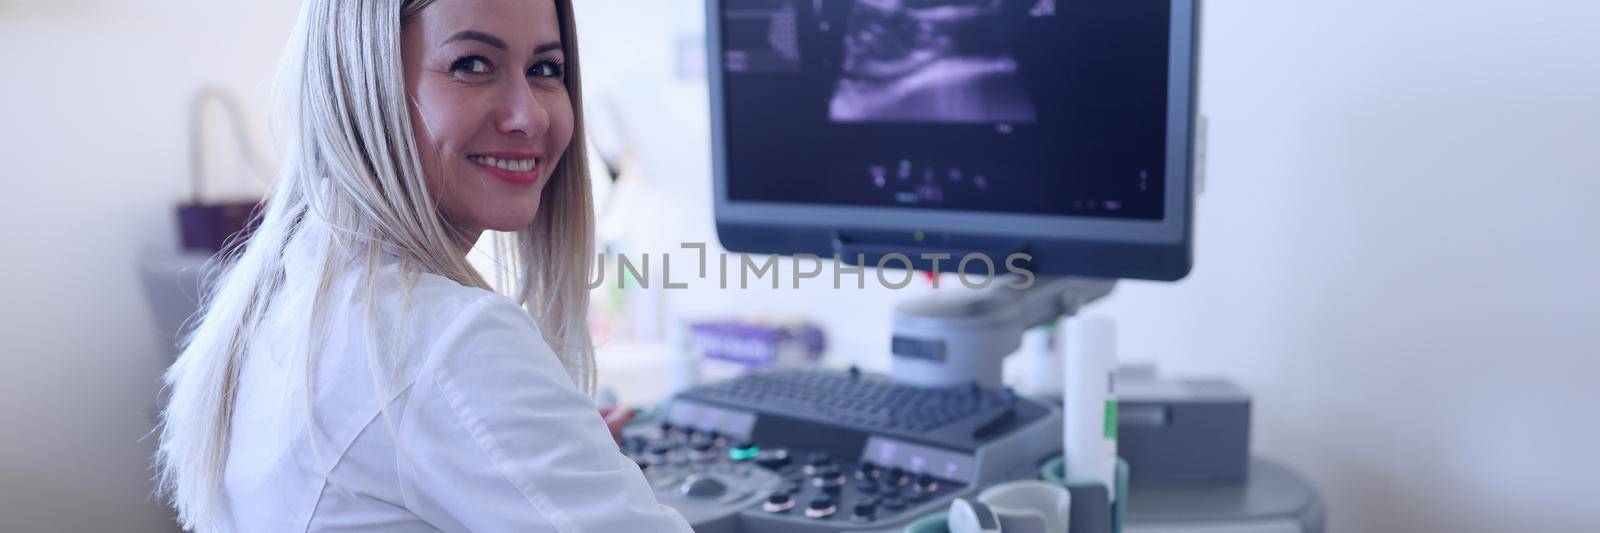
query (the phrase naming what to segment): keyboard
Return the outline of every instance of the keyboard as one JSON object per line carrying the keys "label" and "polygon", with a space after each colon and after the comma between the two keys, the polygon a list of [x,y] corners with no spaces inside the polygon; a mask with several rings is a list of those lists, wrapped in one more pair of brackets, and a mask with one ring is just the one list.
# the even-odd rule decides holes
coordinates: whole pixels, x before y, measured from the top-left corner
{"label": "keyboard", "polygon": [[910,435],[938,433],[956,426],[968,426],[975,433],[1006,419],[1016,405],[1016,394],[1009,389],[988,389],[975,385],[944,387],[922,387],[898,383],[887,377],[863,373],[853,367],[848,371],[817,369],[783,369],[750,374],[692,390],[691,397],[759,412],[778,413],[845,426],[872,433]]}

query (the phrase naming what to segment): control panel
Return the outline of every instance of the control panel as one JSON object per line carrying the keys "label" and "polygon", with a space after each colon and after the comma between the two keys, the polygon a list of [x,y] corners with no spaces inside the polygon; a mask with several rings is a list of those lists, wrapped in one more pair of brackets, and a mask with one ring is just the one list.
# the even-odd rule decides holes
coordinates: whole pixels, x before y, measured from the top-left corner
{"label": "control panel", "polygon": [[[857,371],[790,370],[754,374],[684,392],[663,405],[652,419],[635,423],[624,432],[623,451],[641,468],[661,502],[678,509],[699,533],[746,531],[781,532],[888,530],[947,507],[952,499],[975,492],[975,487],[1036,472],[1038,459],[1059,451],[1062,418],[1056,408],[1002,391],[962,388],[901,391],[882,378]],[[896,403],[863,401],[859,394],[886,395],[899,399]],[[848,415],[862,409],[876,410],[876,417]],[[786,395],[781,401],[768,401],[776,392]],[[940,439],[960,432],[962,439]],[[835,391],[832,395],[813,394],[818,390]]]}

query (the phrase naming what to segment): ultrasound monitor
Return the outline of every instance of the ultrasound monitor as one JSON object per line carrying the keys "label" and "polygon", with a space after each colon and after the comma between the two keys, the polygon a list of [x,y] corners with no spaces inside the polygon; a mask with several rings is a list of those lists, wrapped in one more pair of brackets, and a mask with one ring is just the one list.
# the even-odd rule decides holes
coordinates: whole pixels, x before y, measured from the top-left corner
{"label": "ultrasound monitor", "polygon": [[919,270],[931,268],[922,253],[987,254],[997,266],[1019,251],[1032,258],[1022,264],[1037,275],[1176,280],[1190,271],[1197,17],[1196,0],[708,0],[708,25],[717,229],[724,248],[738,252],[840,256],[843,262],[873,264],[888,253],[905,254]]}

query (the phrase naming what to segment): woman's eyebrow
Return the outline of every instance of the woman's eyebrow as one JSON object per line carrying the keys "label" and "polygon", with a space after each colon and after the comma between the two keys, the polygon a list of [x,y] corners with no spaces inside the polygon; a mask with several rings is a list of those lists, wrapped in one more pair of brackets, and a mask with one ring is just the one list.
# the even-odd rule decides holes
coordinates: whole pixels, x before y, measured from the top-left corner
{"label": "woman's eyebrow", "polygon": [[492,35],[483,32],[471,30],[465,30],[457,33],[445,40],[443,44],[448,44],[460,40],[472,40],[479,41],[502,51],[507,49],[504,41]]}
{"label": "woman's eyebrow", "polygon": [[[447,44],[461,40],[475,40],[486,44],[502,51],[506,51],[507,47],[504,41],[490,34],[473,30],[463,30],[446,39],[443,44]],[[549,41],[535,47],[533,53],[537,55],[545,52],[563,49],[561,41]]]}

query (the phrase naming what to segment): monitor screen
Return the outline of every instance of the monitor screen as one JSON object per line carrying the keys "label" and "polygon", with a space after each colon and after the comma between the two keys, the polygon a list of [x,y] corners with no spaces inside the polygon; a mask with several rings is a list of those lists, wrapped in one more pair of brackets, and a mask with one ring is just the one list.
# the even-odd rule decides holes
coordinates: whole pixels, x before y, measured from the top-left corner
{"label": "monitor screen", "polygon": [[1193,191],[1203,147],[1203,123],[1195,114],[1199,21],[1198,0],[707,0],[715,207],[719,241],[731,252],[832,255],[849,263],[887,267],[895,256],[912,257],[910,269],[937,270],[936,257],[983,255],[996,262],[1021,255],[1038,275],[1172,280],[1184,277],[1192,266]]}
{"label": "monitor screen", "polygon": [[1170,2],[1162,1],[946,0],[721,0],[720,63],[726,197],[738,201],[1145,220],[1162,220],[1167,207]]}

